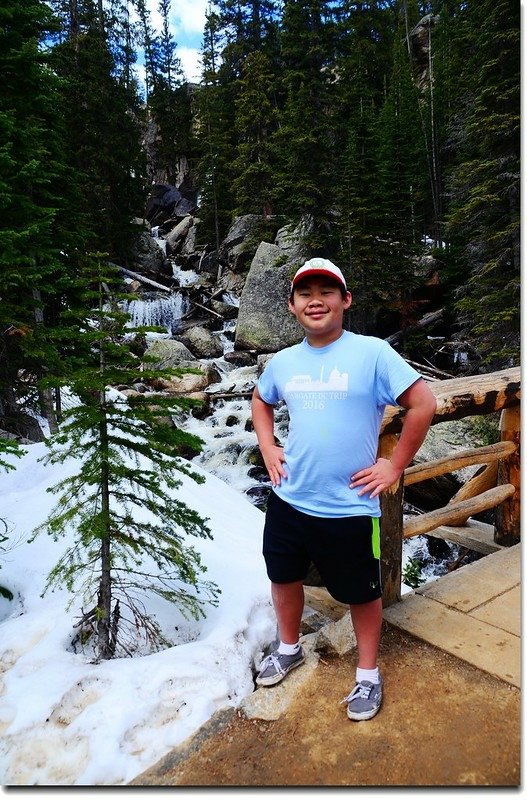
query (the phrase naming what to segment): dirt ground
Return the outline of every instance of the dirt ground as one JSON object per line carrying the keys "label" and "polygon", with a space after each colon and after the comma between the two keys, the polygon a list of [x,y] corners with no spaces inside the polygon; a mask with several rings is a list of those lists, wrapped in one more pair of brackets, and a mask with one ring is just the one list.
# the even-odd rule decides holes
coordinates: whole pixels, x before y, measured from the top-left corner
{"label": "dirt ground", "polygon": [[183,745],[133,781],[133,785],[151,786],[266,787],[335,787],[339,786],[412,787],[494,786],[509,787],[520,786],[520,694],[519,690],[385,623],[380,658],[385,690],[382,710],[371,721],[353,722],[346,717],[346,707],[338,703],[352,688],[354,653],[340,657],[321,654],[321,660],[301,692],[295,696],[287,712],[276,721],[250,720],[235,711],[220,712],[210,726],[190,744]]}

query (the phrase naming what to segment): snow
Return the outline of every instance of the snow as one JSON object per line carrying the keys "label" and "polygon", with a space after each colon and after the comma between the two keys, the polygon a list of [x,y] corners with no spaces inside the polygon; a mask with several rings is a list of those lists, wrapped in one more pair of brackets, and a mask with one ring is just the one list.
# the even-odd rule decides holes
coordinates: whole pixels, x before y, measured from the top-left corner
{"label": "snow", "polygon": [[48,573],[73,539],[73,531],[55,543],[45,532],[28,544],[31,531],[46,519],[57,498],[45,490],[75,470],[75,462],[45,466],[40,460],[47,450],[43,443],[26,447],[23,459],[11,459],[16,469],[2,475],[0,518],[6,521],[11,536],[1,552],[0,584],[13,592],[14,600],[0,599],[0,773],[2,786],[112,786],[126,784],[197,730],[220,707],[235,706],[253,690],[253,671],[265,648],[276,636],[276,625],[260,548],[264,515],[238,491],[193,464],[207,479],[202,485],[183,475],[178,498],[209,520],[213,540],[194,538],[190,543],[199,551],[208,570],[204,577],[221,587],[218,607],[206,606],[206,619],[188,622],[173,606],[153,596],[145,599],[146,610],[153,613],[173,647],[132,658],[121,658],[94,664],[90,653],[74,652],[71,645],[80,608],[79,602],[67,608],[72,596],[64,589],[42,595]]}

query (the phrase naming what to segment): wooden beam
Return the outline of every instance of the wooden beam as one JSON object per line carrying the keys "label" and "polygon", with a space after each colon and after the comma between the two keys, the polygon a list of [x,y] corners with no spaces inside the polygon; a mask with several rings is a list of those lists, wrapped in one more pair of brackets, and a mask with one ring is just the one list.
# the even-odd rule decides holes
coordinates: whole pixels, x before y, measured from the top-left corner
{"label": "wooden beam", "polygon": [[497,506],[515,493],[515,487],[511,484],[505,484],[493,488],[473,498],[450,504],[442,508],[415,517],[411,517],[405,520],[403,528],[403,538],[408,538],[426,533],[442,525],[451,525],[462,524],[468,517]]}
{"label": "wooden beam", "polygon": [[464,450],[439,459],[414,465],[406,469],[404,473],[404,481],[407,486],[475,464],[489,464],[508,457],[516,451],[516,444],[511,441],[502,441],[492,445]]}
{"label": "wooden beam", "polygon": [[[491,373],[431,382],[429,386],[437,400],[437,409],[432,424],[450,420],[457,420],[469,416],[484,415],[518,405],[520,401],[521,372],[519,367],[512,368]],[[381,433],[396,433],[400,432],[406,411],[398,407],[390,406],[386,408],[381,427]]]}
{"label": "wooden beam", "polygon": [[473,551],[487,555],[504,548],[494,541],[494,526],[486,523],[471,519],[462,527],[443,525],[429,531],[426,535],[465,547]]}

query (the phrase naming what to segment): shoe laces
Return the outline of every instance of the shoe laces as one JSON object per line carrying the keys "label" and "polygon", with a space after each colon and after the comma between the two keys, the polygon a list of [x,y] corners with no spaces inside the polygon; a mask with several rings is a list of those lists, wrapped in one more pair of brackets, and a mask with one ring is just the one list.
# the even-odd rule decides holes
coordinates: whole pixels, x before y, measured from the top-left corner
{"label": "shoe laces", "polygon": [[357,683],[354,688],[349,695],[339,702],[341,704],[346,703],[358,698],[363,699],[368,699],[374,687],[374,685],[370,683],[363,682],[361,683]]}
{"label": "shoe laces", "polygon": [[279,659],[275,653],[271,653],[265,658],[260,667],[260,672],[266,669],[270,666],[274,666],[276,670],[280,673],[284,672],[282,665],[280,663]]}

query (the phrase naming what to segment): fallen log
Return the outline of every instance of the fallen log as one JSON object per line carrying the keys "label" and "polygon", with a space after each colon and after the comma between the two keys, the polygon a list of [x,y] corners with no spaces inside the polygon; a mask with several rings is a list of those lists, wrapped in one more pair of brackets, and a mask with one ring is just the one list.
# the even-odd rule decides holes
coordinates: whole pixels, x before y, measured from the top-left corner
{"label": "fallen log", "polygon": [[419,320],[415,323],[385,338],[385,339],[391,346],[398,343],[409,333],[424,328],[433,326],[442,320],[444,315],[444,309],[439,309],[439,310],[427,313]]}
{"label": "fallen log", "polygon": [[118,267],[124,274],[150,286],[158,290],[170,293],[174,290],[173,289],[156,282],[138,273],[129,270],[123,267]]}

